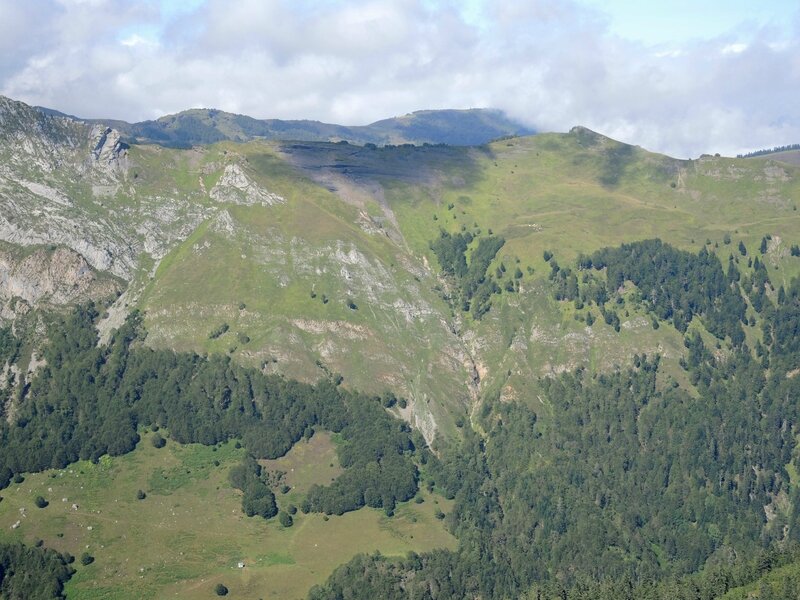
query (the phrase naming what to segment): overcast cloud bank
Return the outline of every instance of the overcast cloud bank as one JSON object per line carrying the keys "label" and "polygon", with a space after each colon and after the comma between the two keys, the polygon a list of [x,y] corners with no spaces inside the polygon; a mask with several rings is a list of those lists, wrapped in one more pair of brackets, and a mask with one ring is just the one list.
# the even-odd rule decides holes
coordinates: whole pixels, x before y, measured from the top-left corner
{"label": "overcast cloud bank", "polygon": [[800,142],[800,11],[787,15],[783,28],[742,28],[719,37],[672,46],[652,46],[611,35],[606,16],[573,2],[537,1],[469,4],[427,0],[321,1],[214,0],[186,2],[167,0],[136,3],[123,0],[43,0],[35,3],[0,0],[0,94],[86,117],[143,120],[193,107],[212,107],[262,118],[307,118],[352,125],[426,108],[497,107],[539,130],[564,131],[579,123],[618,139],[676,156],[689,157],[705,152],[736,153],[767,146]]}

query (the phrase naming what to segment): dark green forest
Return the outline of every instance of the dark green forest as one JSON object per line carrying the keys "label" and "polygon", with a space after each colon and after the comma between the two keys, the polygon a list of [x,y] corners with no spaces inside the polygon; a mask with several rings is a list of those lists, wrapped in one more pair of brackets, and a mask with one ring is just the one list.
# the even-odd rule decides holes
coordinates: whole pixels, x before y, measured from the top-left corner
{"label": "dark green forest", "polygon": [[74,561],[74,557],[63,555],[49,549],[25,546],[21,544],[0,543],[0,597],[9,600],[47,600],[64,597],[63,592],[64,585],[74,573],[70,564]]}
{"label": "dark green forest", "polygon": [[[659,385],[659,357],[635,356],[631,368],[592,377],[583,370],[540,382],[551,410],[543,417],[523,403],[496,404],[483,420],[484,439],[468,430],[462,443],[450,448],[429,469],[437,487],[456,502],[447,522],[461,542],[458,552],[441,551],[396,562],[380,556],[362,556],[337,571],[326,585],[313,589],[312,598],[509,598],[715,598],[735,586],[749,583],[783,562],[796,560],[800,529],[797,486],[791,484],[787,468],[795,452],[800,382],[793,374],[800,364],[800,282],[776,294],[776,305],[766,295],[760,308],[764,342],[753,352],[738,334],[744,310],[737,276],[724,274],[717,256],[704,251],[692,256],[654,241],[598,252],[585,267],[605,268],[608,288],[616,289],[625,281],[634,281],[651,310],[683,331],[694,315],[721,325],[715,334],[731,336],[731,352],[717,358],[694,332],[685,337],[688,357],[683,363],[696,395],[671,384]],[[768,286],[756,264],[745,291]]]}
{"label": "dark green forest", "polygon": [[[670,321],[678,331],[685,332],[694,315],[704,316],[704,323],[709,332],[721,338],[728,336],[737,347],[745,340],[741,324],[745,317],[745,303],[739,288],[740,273],[733,261],[729,261],[727,276],[718,258],[704,247],[696,254],[676,249],[655,239],[600,250],[590,257],[581,259],[581,266],[606,270],[608,287],[613,290],[618,289],[627,281],[634,283],[647,307],[660,319]],[[749,290],[757,289],[761,300],[769,278],[756,267],[756,273],[761,273],[762,279],[754,283]]]}
{"label": "dark green forest", "polygon": [[[475,238],[470,232],[450,234],[442,230],[439,237],[431,243],[430,247],[436,255],[443,273],[451,278],[454,283],[454,294],[463,311],[470,312],[477,320],[490,310],[492,295],[500,293],[501,289],[493,277],[488,271],[490,265],[506,241],[501,237],[491,236]],[[467,260],[468,249],[476,238],[477,244],[469,254],[469,264]]]}
{"label": "dark green forest", "polygon": [[[15,474],[63,467],[78,460],[98,460],[103,454],[119,455],[132,451],[139,440],[139,426],[165,427],[176,442],[212,445],[237,437],[254,458],[276,458],[285,454],[301,437],[312,435],[314,426],[340,433],[344,442],[341,448],[344,481],[316,489],[308,509],[340,514],[368,504],[392,510],[396,502],[406,500],[416,494],[418,477],[414,451],[421,438],[383,409],[382,398],[348,392],[329,379],[311,386],[239,366],[223,355],[207,357],[148,349],[138,343],[142,335],[140,315],[134,313],[107,346],[98,346],[94,321],[98,316],[94,306],[80,307],[53,325],[44,354],[47,364],[21,392],[23,397],[11,423],[4,419],[0,423],[0,486],[7,486]],[[268,506],[275,503],[271,491],[255,483],[261,473],[251,475],[241,487],[245,493],[246,513],[275,516]],[[260,510],[251,509],[256,497]],[[356,460],[353,447],[361,453]]]}
{"label": "dark green forest", "polygon": [[[393,559],[377,555],[358,556],[309,593],[314,600],[385,598],[653,598],[711,599],[800,560],[800,492],[789,468],[796,454],[800,384],[800,281],[774,291],[763,264],[755,257],[741,273],[733,257],[724,264],[705,248],[693,255],[654,240],[603,250],[578,260],[575,270],[561,269],[551,257],[553,291],[564,301],[596,302],[601,307],[629,281],[655,319],[668,322],[684,334],[686,389],[662,374],[660,356],[634,356],[628,368],[595,375],[583,369],[538,381],[543,402],[490,403],[477,413],[479,428],[465,427],[460,439],[440,443],[434,455],[419,436],[385,410],[394,396],[371,397],[344,389],[335,377],[310,386],[236,365],[228,358],[153,350],[144,346],[141,319],[135,312],[107,346],[97,346],[94,306],[81,307],[53,324],[45,352],[46,365],[20,392],[20,405],[12,421],[1,420],[0,484],[8,485],[14,475],[132,451],[142,426],[164,427],[176,442],[211,444],[238,438],[250,454],[230,475],[232,485],[243,491],[243,508],[248,515],[273,518],[277,511],[272,491],[255,458],[278,458],[319,427],[341,435],[338,453],[345,472],[329,485],[312,487],[300,509],[337,515],[367,505],[393,512],[397,503],[413,498],[421,483],[455,501],[445,523],[459,540],[459,548]],[[444,236],[435,244],[441,267],[458,281],[462,293],[474,293],[491,278],[485,272],[502,244],[500,237],[476,246],[467,265],[468,236]],[[744,334],[747,301],[759,315],[761,339],[750,349]],[[723,350],[708,347],[690,323],[697,317],[718,340],[730,340]],[[8,330],[0,331],[0,357],[15,357],[20,343]],[[766,585],[773,597],[788,597]]]}

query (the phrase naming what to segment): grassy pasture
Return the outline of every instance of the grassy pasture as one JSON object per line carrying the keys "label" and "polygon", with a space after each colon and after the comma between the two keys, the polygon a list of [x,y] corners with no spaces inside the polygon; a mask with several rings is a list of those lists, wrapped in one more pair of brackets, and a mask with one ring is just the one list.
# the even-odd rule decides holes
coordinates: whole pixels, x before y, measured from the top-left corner
{"label": "grassy pasture", "polygon": [[[440,228],[450,231],[478,227],[506,237],[505,253],[515,255],[538,270],[545,268],[541,253],[546,249],[554,250],[561,265],[568,266],[579,252],[589,253],[601,247],[656,237],[682,248],[697,250],[708,240],[721,244],[726,232],[733,238],[733,249],[741,238],[753,251],[764,234],[777,235],[787,244],[800,242],[800,214],[794,209],[800,198],[800,182],[791,166],[766,159],[749,160],[708,157],[692,161],[678,161],[637,148],[621,153],[622,159],[613,160],[620,152],[618,143],[600,137],[593,143],[576,134],[544,134],[491,143],[488,153],[477,154],[473,168],[481,175],[464,186],[455,176],[450,184],[427,190],[413,183],[394,182],[386,193],[414,250],[430,256],[427,242],[435,237]],[[800,274],[800,265],[776,263],[781,271],[788,267],[787,275]]]}
{"label": "grassy pasture", "polygon": [[[97,465],[85,461],[66,468],[27,476],[24,482],[3,490],[0,505],[0,535],[3,539],[23,541],[30,544],[42,539],[45,545],[78,556],[87,551],[97,559],[87,567],[75,562],[77,572],[68,585],[68,597],[82,600],[160,598],[202,599],[215,597],[213,587],[222,581],[236,598],[303,598],[311,585],[324,581],[333,569],[357,553],[380,551],[390,556],[440,547],[454,547],[455,540],[434,517],[436,507],[448,511],[450,503],[437,496],[426,496],[425,503],[400,505],[394,518],[387,518],[382,511],[366,509],[325,520],[322,515],[296,513],[293,527],[284,529],[277,522],[247,517],[241,512],[239,492],[227,483],[227,471],[240,460],[243,451],[230,443],[214,448],[191,444],[183,446],[169,441],[164,449],[154,449],[146,433],[135,451],[122,457],[104,457]],[[307,484],[328,480],[338,466],[332,443],[323,433],[308,442],[301,442],[285,457],[269,466],[289,471],[296,489],[288,495],[277,494],[279,505],[285,508]],[[45,496],[50,505],[39,510],[33,502],[37,495]],[[146,499],[136,499],[138,489],[146,491]]]}
{"label": "grassy pasture", "polygon": [[[736,159],[709,156],[694,160],[674,160],[579,129],[569,134],[546,134],[497,141],[482,148],[390,148],[371,150],[333,144],[307,145],[288,154],[279,144],[259,143],[213,145],[197,160],[220,171],[225,161],[244,160],[253,179],[287,199],[287,204],[269,207],[223,206],[230,218],[228,229],[212,218],[164,259],[139,305],[145,310],[150,345],[202,352],[227,352],[242,362],[312,382],[325,374],[324,368],[344,375],[346,385],[375,394],[390,389],[412,400],[416,423],[435,423],[445,436],[455,433],[454,421],[468,413],[474,400],[468,387],[473,359],[482,379],[478,397],[535,400],[537,377],[583,366],[596,373],[628,364],[634,353],[663,354],[665,375],[686,384],[678,360],[684,351],[681,337],[668,323],[654,331],[649,317],[630,302],[618,308],[623,327],[619,334],[601,321],[585,327],[586,310],[576,311],[570,302],[554,303],[545,283],[551,267],[543,259],[544,250],[552,251],[561,267],[573,267],[577,254],[653,237],[695,253],[705,245],[726,263],[732,253],[745,274],[754,255],[766,263],[775,288],[800,275],[800,259],[790,256],[790,245],[800,243],[800,179],[797,168],[770,158]],[[428,246],[441,230],[501,235],[507,241],[488,270],[494,273],[501,261],[508,269],[504,282],[519,267],[523,292],[494,297],[492,309],[480,323],[443,302],[438,262]],[[364,227],[366,213],[386,224],[383,230]],[[231,329],[213,340],[208,334],[225,322]],[[757,250],[764,235],[772,236],[766,255]],[[398,243],[386,233],[395,223],[403,238]],[[738,242],[747,245],[748,257],[739,256]],[[758,331],[748,329],[748,340],[752,342]]]}
{"label": "grassy pasture", "polygon": [[[309,440],[302,440],[293,446],[291,450],[283,457],[273,460],[264,460],[260,461],[263,467],[268,471],[286,473],[281,479],[282,483],[290,486],[291,490],[288,495],[292,497],[305,494],[313,484],[327,485],[343,471],[338,462],[336,447],[331,435],[326,432],[318,432]],[[289,502],[280,502],[282,505]],[[313,468],[308,467],[313,464]]]}

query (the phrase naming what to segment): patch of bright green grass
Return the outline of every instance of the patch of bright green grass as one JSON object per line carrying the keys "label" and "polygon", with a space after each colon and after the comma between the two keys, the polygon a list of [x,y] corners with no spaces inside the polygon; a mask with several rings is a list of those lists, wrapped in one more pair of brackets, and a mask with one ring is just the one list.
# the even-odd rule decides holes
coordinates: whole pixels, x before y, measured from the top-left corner
{"label": "patch of bright green grass", "polygon": [[[391,555],[402,555],[412,550],[419,552],[439,547],[454,547],[455,541],[434,516],[434,500],[447,512],[450,503],[433,495],[423,505],[401,504],[394,518],[387,518],[381,511],[365,509],[326,520],[321,515],[296,513],[294,526],[285,530],[275,520],[267,521],[242,515],[239,492],[228,486],[227,473],[245,451],[236,449],[231,442],[216,449],[195,445],[182,446],[170,441],[161,450],[153,447],[149,439],[152,434],[145,434],[136,451],[118,458],[104,457],[97,465],[82,461],[63,470],[28,475],[23,483],[4,490],[0,510],[0,538],[30,543],[42,538],[45,545],[78,556],[86,550],[97,559],[89,567],[76,563],[77,573],[67,586],[68,597],[80,599],[211,598],[215,584],[222,581],[236,598],[300,598],[314,584],[324,581],[331,571],[357,553],[379,551]],[[298,477],[311,480],[317,463],[297,461],[295,467]],[[163,473],[171,474],[167,488],[150,485]],[[49,506],[39,510],[32,502],[38,494],[50,500]],[[148,493],[143,501],[136,498],[138,488]],[[18,519],[21,523],[17,529],[11,527]],[[278,493],[280,503],[286,498]]]}

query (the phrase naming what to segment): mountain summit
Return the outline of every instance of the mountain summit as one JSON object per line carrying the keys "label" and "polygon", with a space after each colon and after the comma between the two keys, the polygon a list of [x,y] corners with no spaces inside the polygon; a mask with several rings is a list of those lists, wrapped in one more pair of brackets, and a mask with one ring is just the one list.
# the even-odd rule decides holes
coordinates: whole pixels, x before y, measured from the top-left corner
{"label": "mountain summit", "polygon": [[361,145],[369,143],[379,145],[398,144],[442,144],[466,146],[482,145],[500,137],[533,134],[533,129],[507,116],[504,112],[495,109],[435,110],[421,110],[406,115],[381,120],[365,126],[346,126],[310,120],[259,119],[214,109],[191,109],[157,119],[133,123],[118,120],[80,119],[50,109],[39,107],[41,111],[48,114],[111,125],[133,143],[153,143],[170,147],[182,148],[228,140],[242,142],[257,139],[288,141],[348,142]]}

